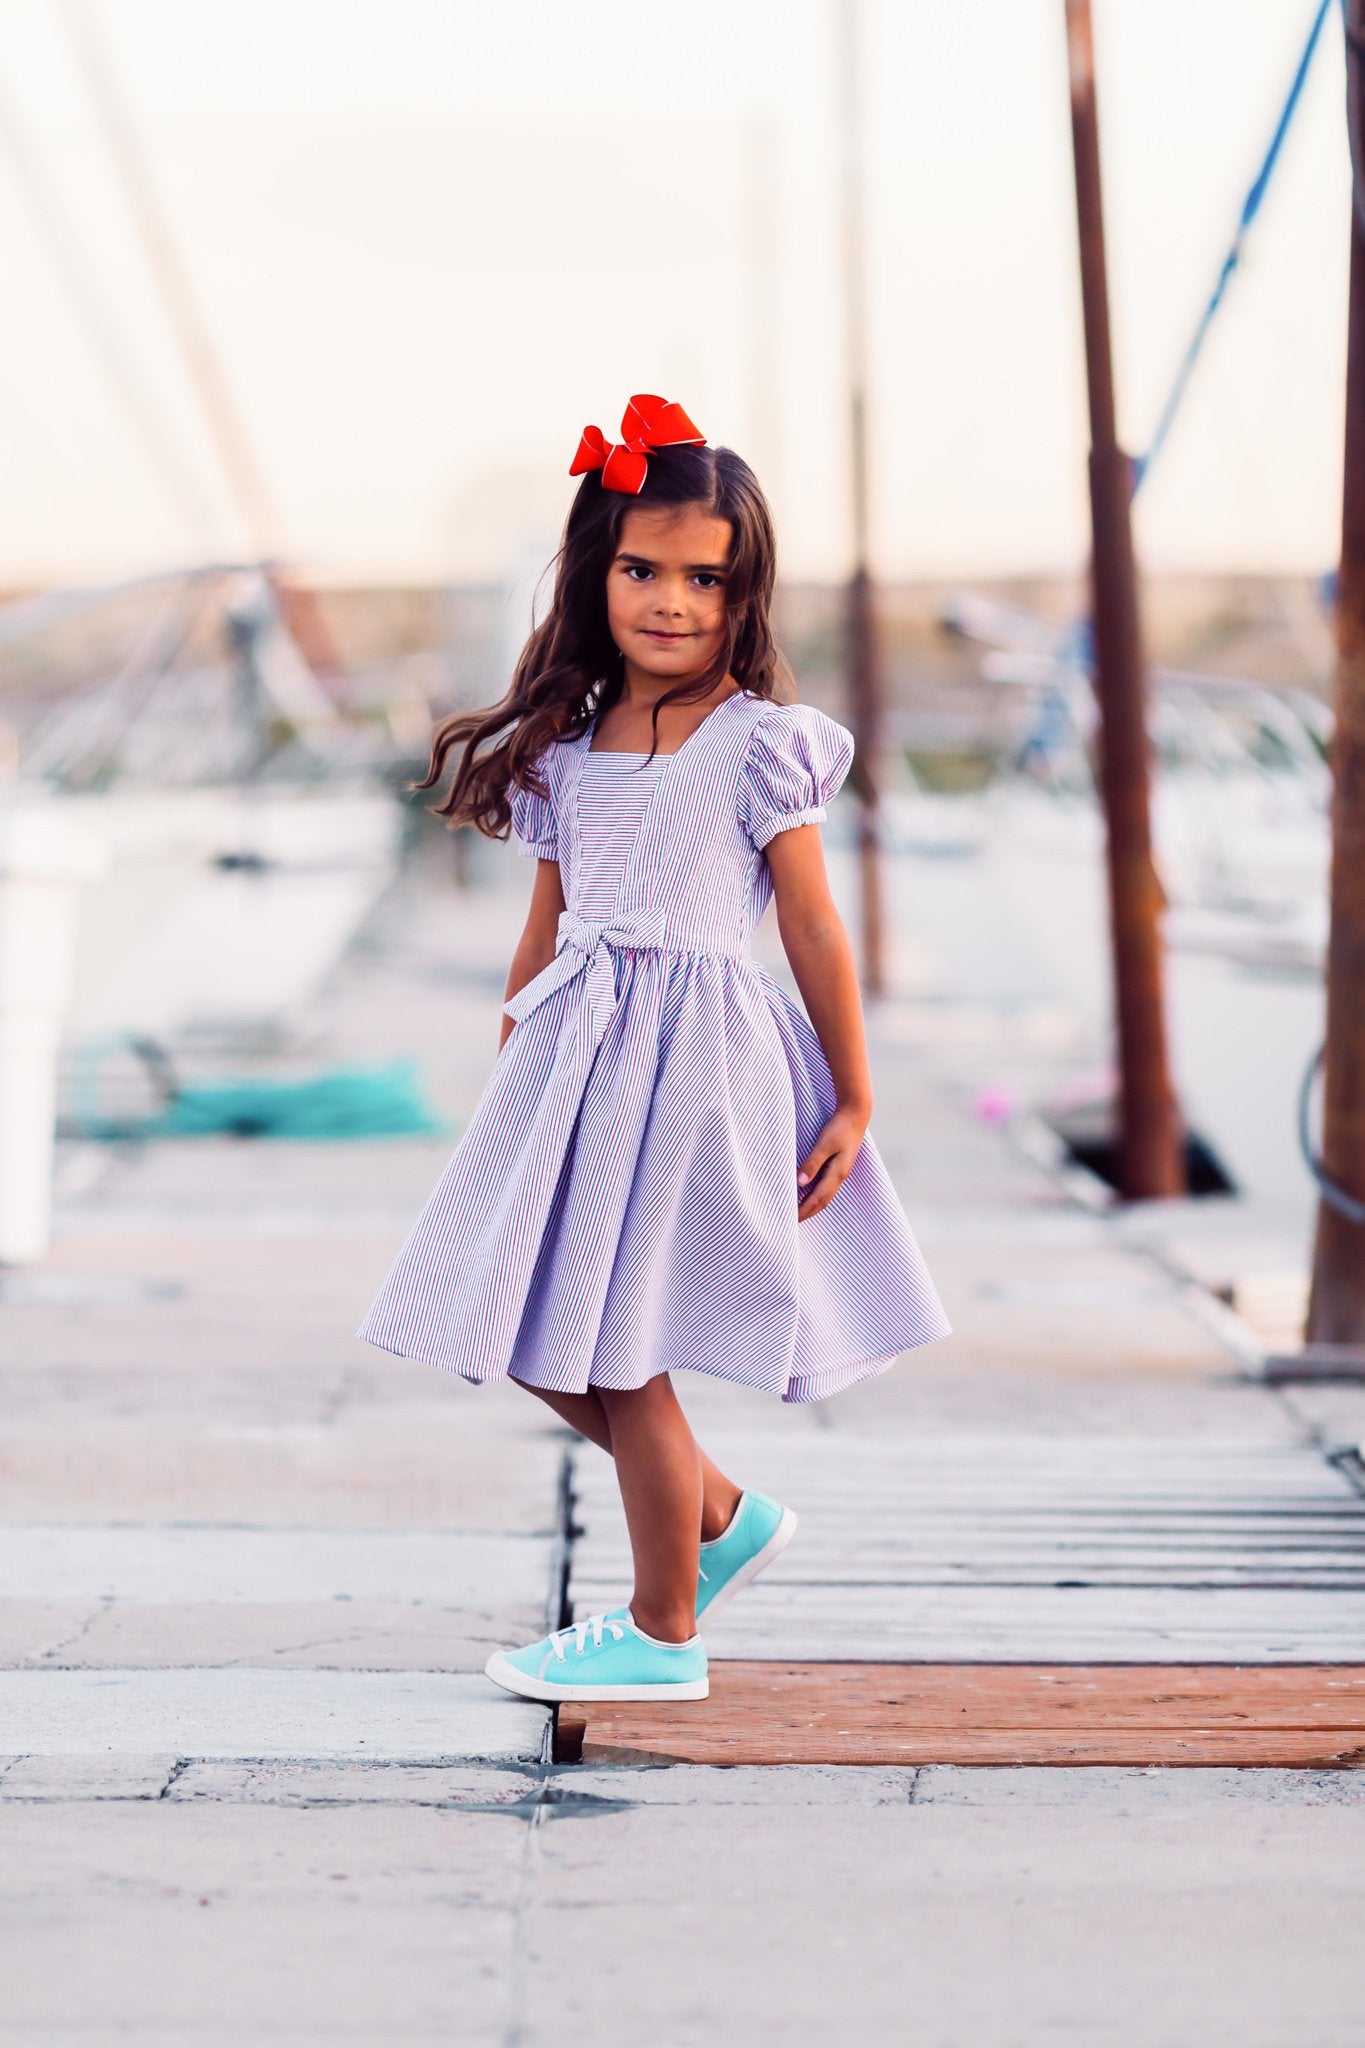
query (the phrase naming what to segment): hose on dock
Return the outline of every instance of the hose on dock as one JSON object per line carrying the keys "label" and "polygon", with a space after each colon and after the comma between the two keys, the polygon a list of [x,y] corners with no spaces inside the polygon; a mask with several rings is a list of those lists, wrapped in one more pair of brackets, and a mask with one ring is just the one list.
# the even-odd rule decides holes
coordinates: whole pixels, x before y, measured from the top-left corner
{"label": "hose on dock", "polygon": [[1337,1212],[1358,1226],[1365,1226],[1365,1204],[1338,1185],[1326,1172],[1313,1146],[1310,1124],[1310,1111],[1314,1086],[1323,1064],[1326,1047],[1322,1045],[1307,1066],[1300,1088],[1298,1102],[1298,1137],[1302,1156],[1325,1201]]}

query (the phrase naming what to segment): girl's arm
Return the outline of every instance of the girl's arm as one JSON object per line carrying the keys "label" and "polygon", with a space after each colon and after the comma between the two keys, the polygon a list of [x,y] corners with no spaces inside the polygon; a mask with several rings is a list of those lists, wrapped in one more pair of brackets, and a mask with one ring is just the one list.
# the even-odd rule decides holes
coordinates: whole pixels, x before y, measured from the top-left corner
{"label": "girl's arm", "polygon": [[786,955],[829,1064],[837,1105],[799,1169],[798,1186],[804,1190],[797,1210],[802,1221],[827,1207],[851,1169],[871,1116],[872,1096],[858,979],[852,948],[829,891],[819,825],[812,823],[782,831],[767,843],[766,854],[774,883],[779,931]]}
{"label": "girl's arm", "polygon": [[[558,918],[566,907],[558,861],[539,859],[536,863],[536,873],[525,928],[511,960],[503,1000],[509,1000],[555,957]],[[515,1026],[515,1021],[503,1011],[499,1041],[499,1051]]]}

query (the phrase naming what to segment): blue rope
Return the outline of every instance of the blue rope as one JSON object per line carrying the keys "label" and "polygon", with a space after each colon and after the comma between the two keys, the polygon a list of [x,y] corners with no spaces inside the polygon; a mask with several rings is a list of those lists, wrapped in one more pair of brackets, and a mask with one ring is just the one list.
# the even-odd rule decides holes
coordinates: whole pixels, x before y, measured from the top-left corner
{"label": "blue rope", "polygon": [[1325,1045],[1317,1051],[1307,1068],[1300,1087],[1297,1111],[1297,1126],[1301,1154],[1326,1203],[1353,1224],[1365,1227],[1365,1204],[1335,1183],[1327,1174],[1313,1145],[1310,1128],[1310,1103],[1315,1082],[1324,1060],[1326,1049]]}
{"label": "blue rope", "polygon": [[1236,231],[1213,290],[1177,372],[1146,454],[1136,459],[1133,466],[1133,493],[1137,492],[1164,445],[1180,407],[1210,329],[1242,259],[1248,234],[1263,202],[1303,92],[1312,60],[1333,0],[1318,0],[1309,35],[1267,152],[1245,200]]}

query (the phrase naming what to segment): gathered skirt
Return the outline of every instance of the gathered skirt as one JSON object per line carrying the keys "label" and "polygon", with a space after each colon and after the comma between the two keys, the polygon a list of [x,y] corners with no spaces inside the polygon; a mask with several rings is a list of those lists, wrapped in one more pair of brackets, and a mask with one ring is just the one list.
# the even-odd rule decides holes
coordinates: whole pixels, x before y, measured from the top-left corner
{"label": "gathered skirt", "polygon": [[833,1085],[820,1041],[803,1010],[750,958],[643,948],[612,951],[616,1007],[588,1059],[585,977],[568,980],[521,1020],[502,1047],[474,1115],[359,1332],[370,1343],[480,1382],[511,1376],[541,1389],[580,1393],[592,1386],[633,1389],[660,1372],[697,1371],[809,1403],[883,1370],[903,1351],[946,1335],[950,1326],[884,1165],[869,1135],[827,1210],[800,1220],[796,1171],[834,1108]]}

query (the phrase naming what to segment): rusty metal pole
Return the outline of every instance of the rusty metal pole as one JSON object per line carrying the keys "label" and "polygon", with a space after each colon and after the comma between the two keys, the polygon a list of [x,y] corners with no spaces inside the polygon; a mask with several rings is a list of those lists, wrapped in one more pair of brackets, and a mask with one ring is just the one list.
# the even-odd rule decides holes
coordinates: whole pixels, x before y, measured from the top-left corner
{"label": "rusty metal pole", "polygon": [[1092,570],[1095,682],[1100,718],[1100,790],[1106,821],[1107,862],[1120,1084],[1120,1192],[1129,1200],[1173,1197],[1185,1192],[1182,1133],[1167,1065],[1159,888],[1152,856],[1144,670],[1131,524],[1132,465],[1117,440],[1104,237],[1093,41],[1089,0],[1065,0],[1091,443],[1089,471],[1093,537]]}
{"label": "rusty metal pole", "polygon": [[886,987],[881,845],[878,800],[878,766],[883,742],[884,686],[870,564],[867,417],[866,266],[862,134],[860,0],[838,0],[843,219],[842,226],[853,528],[853,567],[847,590],[846,634],[848,715],[856,749],[851,781],[858,803],[857,846],[859,875],[861,980],[868,995],[883,996]]}
{"label": "rusty metal pole", "polygon": [[[1336,614],[1337,659],[1334,697],[1331,916],[1326,979],[1327,1006],[1322,1161],[1327,1179],[1358,1200],[1365,1199],[1365,0],[1347,0],[1348,115],[1354,183],[1351,236],[1343,506]],[[1365,1229],[1324,1198],[1318,1212],[1307,1336],[1315,1344],[1365,1345]]]}

